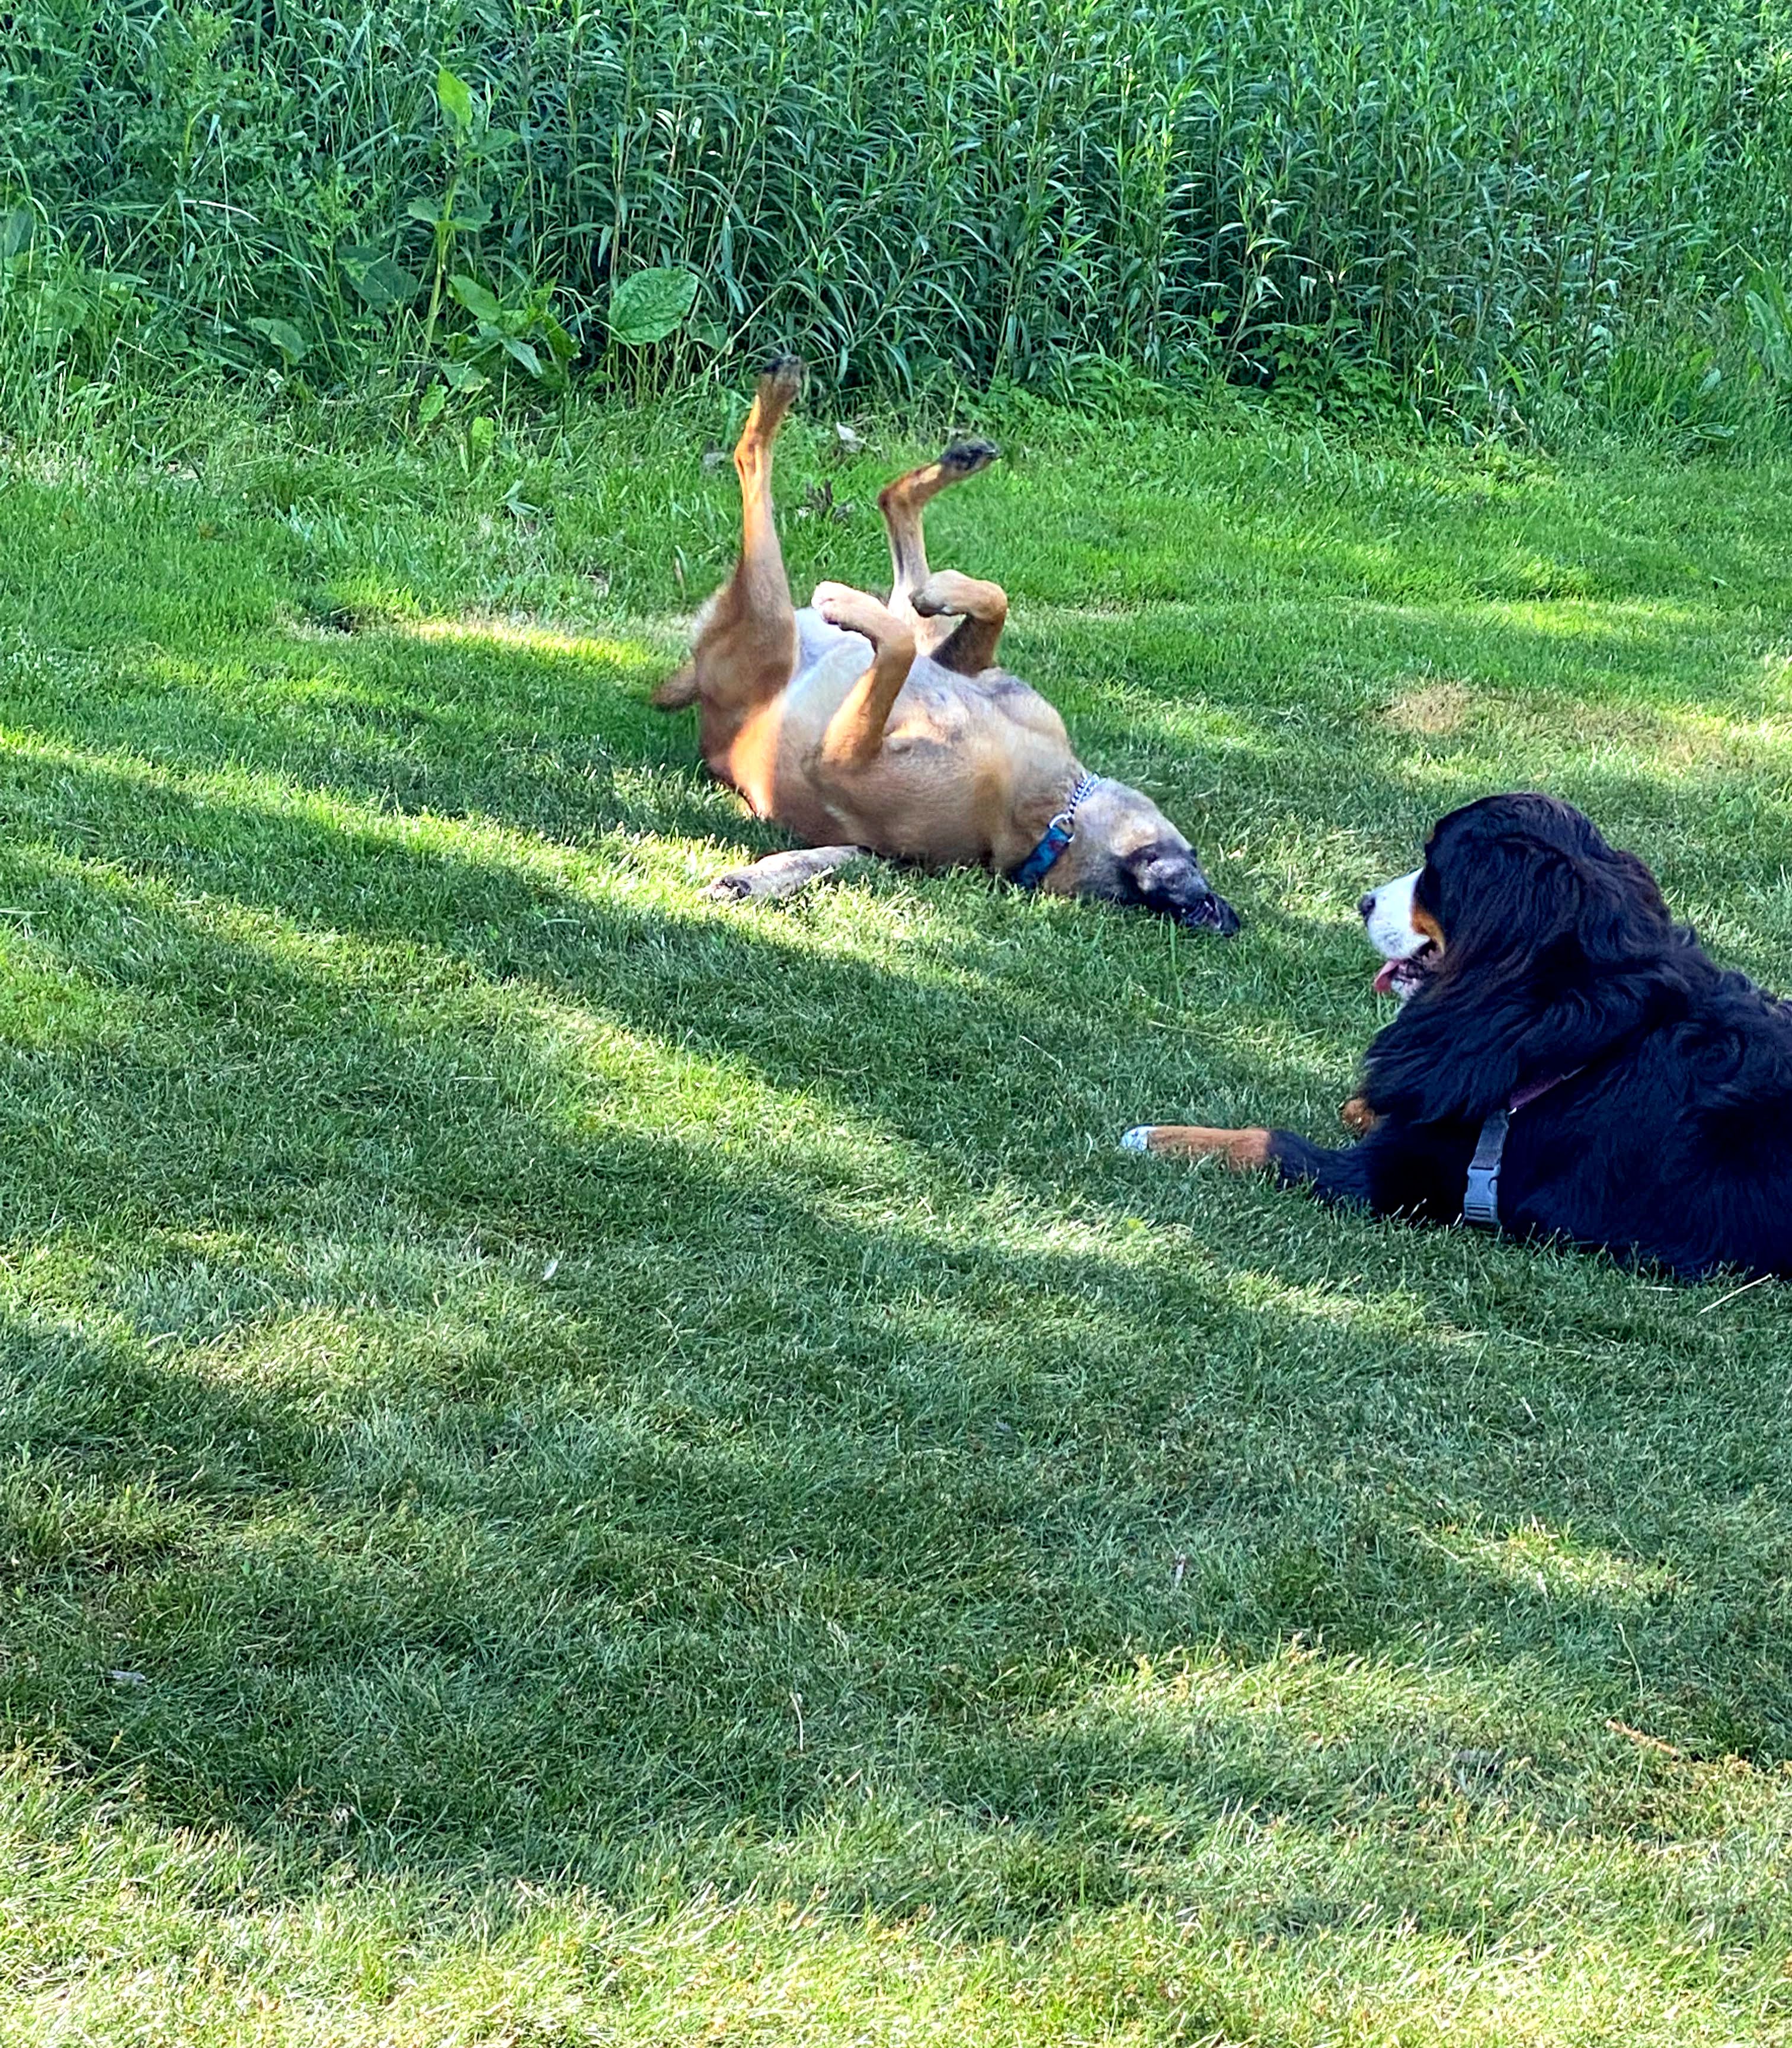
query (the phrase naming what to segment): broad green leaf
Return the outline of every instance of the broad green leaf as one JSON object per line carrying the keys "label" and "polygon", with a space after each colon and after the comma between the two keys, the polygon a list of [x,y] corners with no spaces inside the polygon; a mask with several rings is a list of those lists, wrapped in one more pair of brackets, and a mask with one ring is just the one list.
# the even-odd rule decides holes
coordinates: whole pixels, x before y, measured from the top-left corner
{"label": "broad green leaf", "polygon": [[492,209],[488,204],[475,197],[456,200],[453,217],[456,226],[464,230],[473,230],[486,227],[492,218]]}
{"label": "broad green leaf", "polygon": [[436,89],[440,107],[456,130],[464,134],[471,129],[473,118],[473,103],[470,89],[461,79],[444,67],[439,69]]}
{"label": "broad green leaf", "polygon": [[421,289],[420,281],[393,260],[376,250],[363,246],[343,250],[343,266],[357,293],[376,312],[413,303]]}
{"label": "broad green leaf", "polygon": [[502,309],[498,300],[488,289],[468,276],[458,273],[450,279],[449,290],[457,301],[481,322],[495,324],[501,320]]}
{"label": "broad green leaf", "polygon": [[526,369],[532,378],[540,379],[543,374],[542,365],[536,350],[527,343],[513,336],[502,337],[502,346],[506,351]]}
{"label": "broad green leaf", "polygon": [[272,343],[289,365],[300,361],[308,351],[309,344],[305,336],[290,322],[278,317],[253,317],[246,322],[248,328]]}
{"label": "broad green leaf", "polygon": [[10,259],[27,247],[33,239],[37,223],[36,215],[29,207],[18,205],[10,211],[0,227],[0,260]]}
{"label": "broad green leaf", "polygon": [[475,394],[486,388],[488,380],[479,369],[471,363],[451,361],[442,365],[445,380],[456,394],[462,395]]}
{"label": "broad green leaf", "polygon": [[432,386],[424,394],[418,407],[417,421],[419,426],[428,426],[442,413],[446,403],[448,394],[445,386]]}
{"label": "broad green leaf", "polygon": [[405,211],[409,218],[428,225],[435,226],[443,217],[442,206],[436,200],[418,198],[409,201]]}
{"label": "broad green leaf", "polygon": [[627,347],[642,347],[662,339],[674,332],[687,316],[696,295],[699,281],[694,273],[681,268],[654,268],[634,273],[612,289],[607,323],[614,338]]}
{"label": "broad green leaf", "polygon": [[83,330],[95,308],[80,290],[65,285],[53,285],[38,295],[31,312],[33,340],[56,348]]}

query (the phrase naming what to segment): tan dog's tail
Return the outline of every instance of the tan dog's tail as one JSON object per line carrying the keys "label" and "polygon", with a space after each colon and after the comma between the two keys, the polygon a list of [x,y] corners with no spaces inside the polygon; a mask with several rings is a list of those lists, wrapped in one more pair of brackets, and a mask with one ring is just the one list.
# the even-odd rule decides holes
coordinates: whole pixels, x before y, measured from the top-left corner
{"label": "tan dog's tail", "polygon": [[649,702],[659,711],[670,712],[686,708],[698,703],[700,693],[695,665],[689,661],[654,690]]}

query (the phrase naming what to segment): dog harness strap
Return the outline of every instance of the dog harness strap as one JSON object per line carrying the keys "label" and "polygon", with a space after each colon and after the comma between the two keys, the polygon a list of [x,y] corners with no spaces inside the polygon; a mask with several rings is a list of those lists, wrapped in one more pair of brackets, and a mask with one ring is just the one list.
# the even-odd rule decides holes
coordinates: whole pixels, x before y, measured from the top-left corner
{"label": "dog harness strap", "polygon": [[1049,820],[1045,835],[1010,878],[1017,886],[1028,888],[1037,886],[1074,838],[1076,813],[1098,779],[1093,774],[1084,773],[1075,785],[1065,806]]}
{"label": "dog harness strap", "polygon": [[1501,1164],[1511,1116],[1581,1070],[1579,1067],[1527,1084],[1514,1093],[1507,1106],[1494,1111],[1484,1119],[1468,1172],[1462,1213],[1463,1222],[1491,1229],[1499,1228],[1498,1193]]}
{"label": "dog harness strap", "polygon": [[1510,1111],[1504,1107],[1492,1111],[1484,1122],[1474,1154],[1468,1169],[1462,1213],[1464,1222],[1496,1230],[1499,1222],[1497,1204],[1499,1180],[1503,1149],[1510,1123]]}

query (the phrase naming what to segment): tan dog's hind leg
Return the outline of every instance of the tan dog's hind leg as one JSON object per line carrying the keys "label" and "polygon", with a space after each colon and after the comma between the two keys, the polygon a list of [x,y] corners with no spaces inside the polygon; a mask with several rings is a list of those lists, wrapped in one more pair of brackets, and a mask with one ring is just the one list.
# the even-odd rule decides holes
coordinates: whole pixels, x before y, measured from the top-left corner
{"label": "tan dog's hind leg", "polygon": [[[999,451],[989,442],[976,440],[953,444],[936,460],[903,475],[879,494],[890,542],[893,578],[889,609],[894,617],[913,623],[925,618],[931,623],[917,638],[922,650],[955,673],[974,674],[991,665],[1007,614],[1007,599],[998,586],[952,575],[930,577],[926,558],[923,526],[924,506],[941,491],[976,475],[996,458]],[[957,596],[970,596],[968,604],[953,601]],[[950,618],[956,624],[932,624]]]}
{"label": "tan dog's hind leg", "polygon": [[1270,1132],[1263,1127],[1230,1130],[1174,1125],[1151,1125],[1133,1127],[1123,1135],[1121,1146],[1127,1150],[1196,1158],[1218,1155],[1232,1171],[1243,1172],[1259,1169],[1270,1165]]}
{"label": "tan dog's hind leg", "polygon": [[[734,453],[743,501],[743,544],[734,576],[708,607],[692,641],[696,694],[707,710],[741,714],[774,697],[788,685],[793,671],[797,642],[794,612],[776,528],[771,491],[774,445],[780,425],[801,390],[805,367],[793,356],[776,359],[759,379],[755,398]],[[669,695],[680,679],[675,677],[661,693]]]}
{"label": "tan dog's hind leg", "polygon": [[843,585],[825,583],[816,588],[812,603],[824,619],[867,638],[873,648],[873,660],[832,716],[820,742],[819,757],[823,766],[835,772],[865,766],[880,751],[888,716],[907,677],[916,654],[913,628],[875,598]]}

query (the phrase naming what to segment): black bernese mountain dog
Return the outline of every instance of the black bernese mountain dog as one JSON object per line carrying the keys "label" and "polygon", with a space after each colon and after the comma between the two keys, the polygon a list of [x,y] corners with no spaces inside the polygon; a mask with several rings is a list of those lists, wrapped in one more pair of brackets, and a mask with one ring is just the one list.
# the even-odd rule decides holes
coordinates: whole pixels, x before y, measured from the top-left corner
{"label": "black bernese mountain dog", "polygon": [[1325,1199],[1434,1221],[1468,1220],[1610,1251],[1694,1278],[1722,1269],[1792,1276],[1792,1006],[1712,963],[1689,928],[1674,923],[1652,874],[1635,855],[1613,849],[1582,813],[1547,795],[1488,797],[1449,814],[1433,830],[1422,868],[1364,897],[1359,908],[1386,962],[1375,985],[1404,998],[1402,1010],[1370,1045],[1363,1089],[1344,1114],[1363,1135],[1348,1149],[1325,1149],[1290,1131],[1149,1125],[1125,1134],[1127,1149],[1220,1156],[1237,1169],[1270,1169],[1283,1185],[1309,1185]]}

